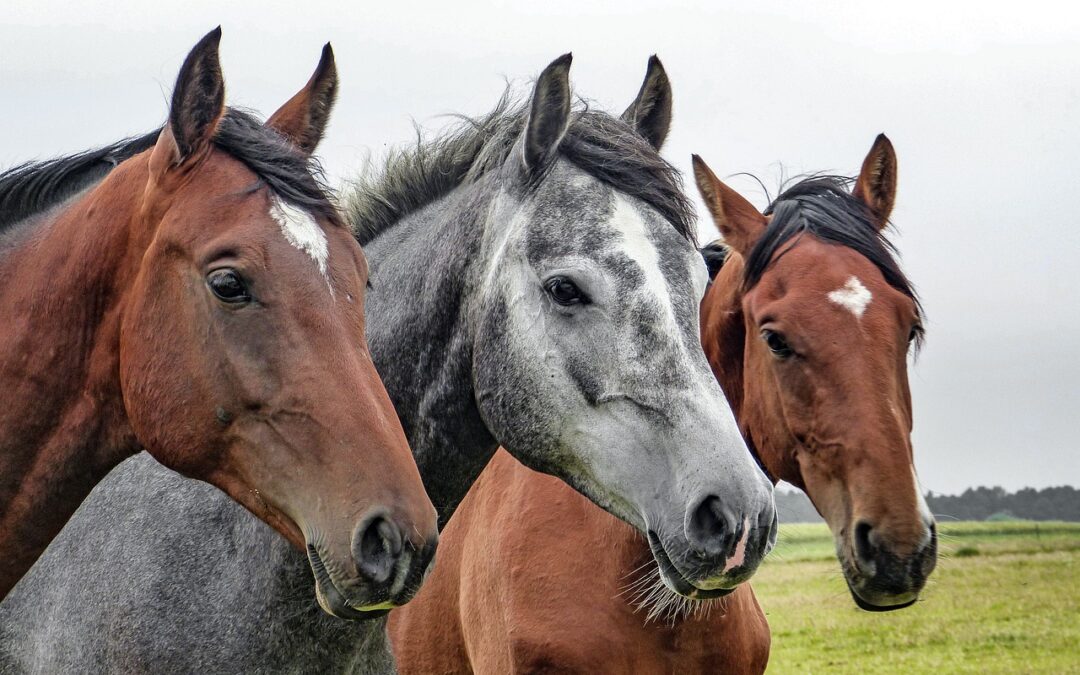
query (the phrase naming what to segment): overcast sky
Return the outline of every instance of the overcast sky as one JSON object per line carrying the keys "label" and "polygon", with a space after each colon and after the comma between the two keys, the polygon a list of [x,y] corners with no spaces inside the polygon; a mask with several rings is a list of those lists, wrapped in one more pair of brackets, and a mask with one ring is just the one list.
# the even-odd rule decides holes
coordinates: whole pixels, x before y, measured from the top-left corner
{"label": "overcast sky", "polygon": [[[413,138],[412,121],[437,130],[450,112],[479,113],[491,108],[508,78],[524,82],[562,52],[574,51],[572,78],[575,92],[619,113],[637,93],[649,54],[659,54],[674,84],[676,118],[664,154],[685,172],[692,152],[700,153],[720,175],[752,171],[773,189],[782,175],[823,170],[854,174],[877,132],[887,132],[900,156],[900,187],[894,219],[905,268],[921,292],[929,315],[927,345],[912,371],[916,464],[926,489],[951,493],[979,483],[1017,488],[1080,483],[1080,295],[1075,278],[1080,245],[1077,193],[1080,146],[1080,7],[1058,1],[837,3],[612,1],[444,2],[279,1],[150,3],[142,1],[7,0],[0,18],[0,166],[85,149],[154,128],[166,119],[166,101],[183,56],[214,25],[223,26],[222,57],[229,101],[269,114],[308,79],[324,42],[333,42],[342,82],[341,96],[320,154],[334,182],[360,170],[366,158]],[[729,181],[762,208],[766,198],[752,182],[736,177]]]}

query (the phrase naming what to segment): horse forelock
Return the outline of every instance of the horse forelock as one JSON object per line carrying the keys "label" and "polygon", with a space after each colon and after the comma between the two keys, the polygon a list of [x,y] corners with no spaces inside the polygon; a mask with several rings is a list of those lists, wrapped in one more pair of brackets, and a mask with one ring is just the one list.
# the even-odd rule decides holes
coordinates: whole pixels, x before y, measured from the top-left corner
{"label": "horse forelock", "polygon": [[[361,244],[366,244],[413,212],[447,195],[456,188],[476,182],[502,168],[514,151],[529,115],[527,102],[517,101],[508,89],[490,113],[474,118],[459,116],[459,125],[430,140],[420,137],[414,146],[390,151],[381,170],[356,181],[344,203],[346,214]],[[559,146],[559,156],[610,187],[642,201],[659,212],[682,237],[694,242],[696,217],[691,203],[684,193],[681,176],[649,143],[624,121],[608,113],[592,110],[582,100],[572,112],[569,128]]]}
{"label": "horse forelock", "polygon": [[[868,208],[848,191],[848,187],[854,180],[842,176],[816,175],[803,178],[784,190],[769,206],[764,213],[773,215],[764,232],[747,255],[743,283],[746,289],[754,288],[772,263],[798,242],[800,235],[808,234],[827,243],[852,249],[870,261],[881,273],[887,283],[913,301],[920,317],[924,313],[914,287],[901,268],[897,259],[895,246],[884,236],[884,229],[878,226]],[[917,336],[921,342],[922,335],[919,327]]]}

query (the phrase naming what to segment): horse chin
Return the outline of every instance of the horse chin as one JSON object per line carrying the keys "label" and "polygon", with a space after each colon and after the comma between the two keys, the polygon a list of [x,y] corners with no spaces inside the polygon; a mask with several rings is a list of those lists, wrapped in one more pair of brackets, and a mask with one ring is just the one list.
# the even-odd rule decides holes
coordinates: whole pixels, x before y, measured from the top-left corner
{"label": "horse chin", "polygon": [[350,604],[331,578],[320,555],[313,545],[308,545],[308,553],[309,561],[315,580],[315,593],[318,604],[325,612],[337,618],[353,621],[369,620],[385,616],[395,606],[391,603],[385,602],[368,606],[357,607]]}
{"label": "horse chin", "polygon": [[886,593],[875,593],[872,588],[866,588],[873,585],[869,578],[861,574],[853,561],[853,556],[839,539],[837,545],[837,555],[840,562],[845,582],[850,593],[857,607],[865,611],[874,612],[887,612],[910,607],[918,600],[919,591],[915,590],[897,595]]}
{"label": "horse chin", "polygon": [[660,542],[658,537],[651,529],[648,533],[649,545],[654,558],[657,563],[661,579],[666,587],[675,593],[683,597],[694,600],[706,600],[723,597],[733,592],[736,587],[728,588],[703,589],[696,586],[685,577],[673,563]]}

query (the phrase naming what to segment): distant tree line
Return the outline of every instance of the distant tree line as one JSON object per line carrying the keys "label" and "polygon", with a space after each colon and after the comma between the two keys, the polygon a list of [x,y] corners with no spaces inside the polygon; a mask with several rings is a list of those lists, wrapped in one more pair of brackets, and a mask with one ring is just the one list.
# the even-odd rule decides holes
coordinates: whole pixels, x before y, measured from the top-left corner
{"label": "distant tree line", "polygon": [[[1080,521],[1080,491],[1070,486],[1061,486],[1042,489],[1025,488],[1011,493],[1000,487],[985,487],[969,488],[959,495],[942,495],[931,492],[926,495],[927,504],[939,520],[1006,520],[1010,519]],[[808,498],[801,491],[779,490],[775,493],[780,522],[822,522],[821,518]]]}

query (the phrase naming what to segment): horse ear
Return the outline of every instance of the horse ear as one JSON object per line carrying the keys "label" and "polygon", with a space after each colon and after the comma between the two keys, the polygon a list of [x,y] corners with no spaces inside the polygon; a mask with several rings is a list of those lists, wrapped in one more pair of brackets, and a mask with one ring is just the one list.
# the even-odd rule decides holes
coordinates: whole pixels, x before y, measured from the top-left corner
{"label": "horse ear", "polygon": [[767,223],[766,218],[748,201],[718,179],[712,171],[699,156],[693,154],[692,158],[695,180],[699,190],[726,245],[745,257],[763,232]]}
{"label": "horse ear", "polygon": [[726,261],[729,250],[727,246],[719,240],[711,242],[700,249],[700,252],[706,263],[710,279],[714,279]]}
{"label": "horse ear", "polygon": [[653,55],[649,60],[646,76],[636,98],[622,115],[622,119],[630,125],[656,149],[660,149],[669,131],[672,117],[672,94],[670,82],[663,66],[657,56]]}
{"label": "horse ear", "polygon": [[202,38],[190,52],[182,65],[172,97],[168,124],[171,134],[162,134],[161,140],[175,145],[173,164],[180,164],[197,155],[209,147],[224,111],[224,82],[218,54],[221,32],[220,26]]}
{"label": "horse ear", "polygon": [[318,66],[306,85],[269,118],[266,125],[284,136],[306,154],[312,154],[324,135],[336,97],[338,88],[338,79],[334,56],[331,46],[328,42],[324,47]]}
{"label": "horse ear", "polygon": [[897,185],[897,160],[894,148],[888,138],[883,134],[879,134],[863,163],[860,173],[852,192],[854,196],[865,204],[878,219],[879,229],[885,228],[894,205]]}
{"label": "horse ear", "polygon": [[571,105],[571,96],[569,82],[569,70],[573,56],[568,53],[558,58],[546,67],[540,75],[535,86],[524,137],[523,156],[526,169],[531,173],[541,172],[555,157],[560,143],[568,128]]}

